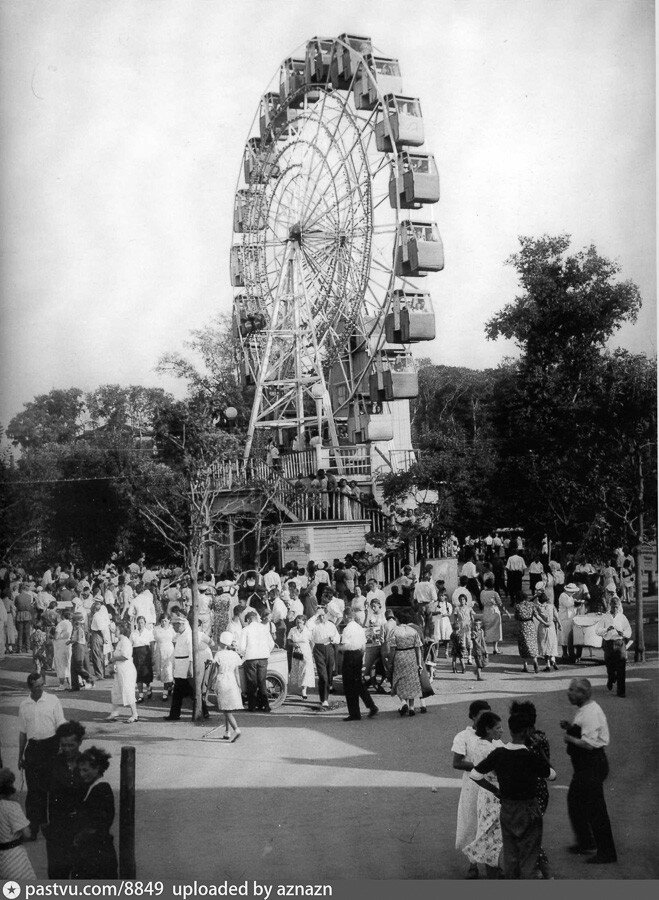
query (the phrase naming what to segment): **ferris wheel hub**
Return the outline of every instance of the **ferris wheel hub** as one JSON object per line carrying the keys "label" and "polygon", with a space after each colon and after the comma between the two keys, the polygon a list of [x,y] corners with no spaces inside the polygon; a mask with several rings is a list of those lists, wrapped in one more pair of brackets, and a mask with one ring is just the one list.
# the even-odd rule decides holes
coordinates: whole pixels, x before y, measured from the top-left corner
{"label": "ferris wheel hub", "polygon": [[289,241],[293,241],[301,244],[302,230],[301,224],[298,222],[289,229]]}

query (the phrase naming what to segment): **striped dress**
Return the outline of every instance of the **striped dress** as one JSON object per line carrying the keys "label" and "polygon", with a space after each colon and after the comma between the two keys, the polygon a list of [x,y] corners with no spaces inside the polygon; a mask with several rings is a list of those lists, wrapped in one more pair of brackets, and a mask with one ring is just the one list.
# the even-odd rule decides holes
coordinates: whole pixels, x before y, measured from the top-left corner
{"label": "striped dress", "polygon": [[[0,880],[29,881],[36,881],[36,876],[27,854],[23,846],[19,846],[6,850],[0,850]],[[18,803],[0,797],[0,844],[9,843],[17,838],[23,829],[29,827],[29,822]]]}

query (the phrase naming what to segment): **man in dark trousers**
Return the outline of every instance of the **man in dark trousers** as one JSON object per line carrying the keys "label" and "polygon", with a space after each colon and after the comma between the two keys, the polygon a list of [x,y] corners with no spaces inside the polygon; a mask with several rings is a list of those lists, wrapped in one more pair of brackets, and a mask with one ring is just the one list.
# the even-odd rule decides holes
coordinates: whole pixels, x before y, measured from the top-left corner
{"label": "man in dark trousers", "polygon": [[[502,836],[504,877],[510,879],[529,879],[534,878],[542,841],[542,815],[536,798],[537,778],[556,778],[547,761],[533,754],[525,745],[529,730],[527,717],[520,713],[514,713],[507,719],[512,743],[494,749],[487,757],[472,770],[471,776],[482,788],[492,791],[501,801],[500,820]],[[499,788],[478,776],[494,770],[497,777]]]}
{"label": "man in dark trousers", "polygon": [[47,803],[52,767],[59,748],[59,741],[56,735],[56,730],[65,720],[60,700],[55,696],[44,692],[45,679],[38,673],[32,672],[27,679],[30,696],[19,705],[19,749],[18,768],[24,770],[27,788],[27,793],[25,805],[26,815],[29,820],[32,838],[36,839],[39,828],[47,822]]}
{"label": "man in dark trousers", "polygon": [[608,774],[608,762],[604,748],[609,744],[609,732],[607,720],[600,706],[591,699],[592,686],[588,679],[578,678],[571,681],[568,691],[568,698],[571,704],[577,708],[572,725],[566,719],[559,723],[566,733],[564,738],[573,767],[573,775],[567,796],[568,812],[577,843],[570,848],[570,852],[584,855],[596,851],[586,862],[596,864],[609,864],[618,861],[602,785]]}
{"label": "man in dark trousers", "polygon": [[243,669],[245,677],[248,706],[248,711],[259,709],[270,713],[266,680],[268,660],[270,653],[275,645],[268,624],[263,624],[255,610],[250,610],[245,617],[245,626],[240,636],[240,647],[244,658]]}
{"label": "man in dark trousers", "polygon": [[368,717],[374,717],[379,712],[363,681],[362,674],[363,661],[366,644],[366,633],[364,628],[355,621],[354,612],[349,608],[345,613],[346,624],[341,636],[341,642],[343,646],[342,669],[342,676],[344,692],[348,709],[348,715],[343,721],[354,721],[362,719],[359,704],[360,698],[369,710]]}

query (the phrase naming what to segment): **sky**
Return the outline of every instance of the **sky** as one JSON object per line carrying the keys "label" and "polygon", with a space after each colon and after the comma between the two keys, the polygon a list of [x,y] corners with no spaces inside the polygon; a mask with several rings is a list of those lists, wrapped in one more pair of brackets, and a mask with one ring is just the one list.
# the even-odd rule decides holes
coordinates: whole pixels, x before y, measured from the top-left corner
{"label": "sky", "polygon": [[655,70],[654,4],[648,0],[367,0],[356,2],[301,0],[161,0],[3,0],[0,7],[0,324],[4,375],[0,400],[0,423],[4,424],[37,394],[74,385],[88,391],[103,383],[159,385],[181,397],[183,386],[154,372],[161,354],[184,349],[191,330],[232,309],[228,267],[233,205],[243,150],[259,100],[282,62],[315,35],[336,36],[343,32],[370,35],[377,49],[400,60],[406,94],[420,97],[428,147],[436,156],[443,194],[435,212],[445,248],[446,268],[422,283],[434,295],[438,338],[418,353],[438,363],[486,368],[515,353],[514,344],[485,341],[484,323],[516,295],[515,272],[503,262],[518,248],[517,236],[570,233],[575,250],[592,243],[638,284],[645,304],[636,325],[623,327],[613,342],[637,352],[656,353]]}

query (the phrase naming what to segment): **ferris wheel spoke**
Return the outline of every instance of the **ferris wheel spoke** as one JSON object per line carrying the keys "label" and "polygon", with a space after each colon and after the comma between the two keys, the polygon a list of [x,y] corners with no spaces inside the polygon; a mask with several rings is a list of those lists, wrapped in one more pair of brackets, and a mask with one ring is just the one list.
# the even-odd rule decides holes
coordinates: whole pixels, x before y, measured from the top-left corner
{"label": "ferris wheel spoke", "polygon": [[[368,188],[368,182],[361,182],[354,185],[337,199],[339,205],[349,200],[357,192]],[[320,216],[305,223],[305,229],[313,228],[322,218],[323,212]]]}

